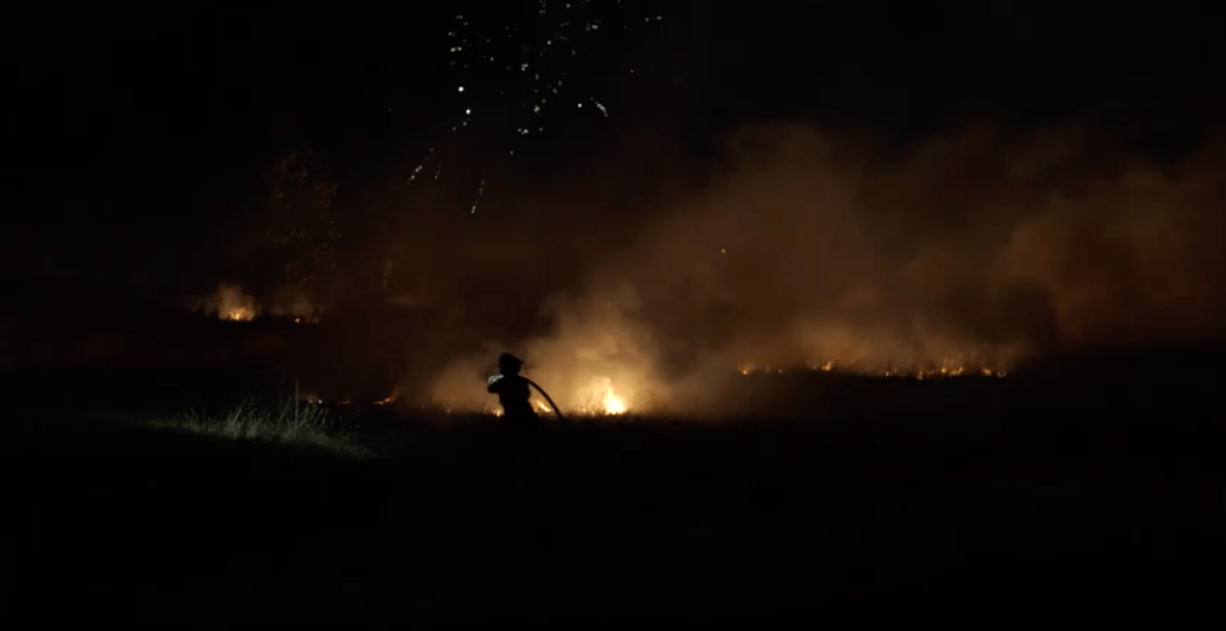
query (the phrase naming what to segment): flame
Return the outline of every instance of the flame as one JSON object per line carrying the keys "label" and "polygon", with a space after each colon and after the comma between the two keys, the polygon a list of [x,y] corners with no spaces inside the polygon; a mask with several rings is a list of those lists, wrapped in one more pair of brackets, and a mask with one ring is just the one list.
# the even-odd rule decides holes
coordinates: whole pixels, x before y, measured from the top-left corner
{"label": "flame", "polygon": [[397,401],[400,397],[400,390],[398,387],[393,389],[391,393],[387,397],[373,402],[374,405],[381,406],[389,405]]}
{"label": "flame", "polygon": [[260,306],[254,297],[246,293],[237,285],[221,283],[214,294],[195,298],[186,305],[191,309],[215,316],[222,320],[229,321],[252,321],[260,311]]}
{"label": "flame", "polygon": [[322,305],[315,303],[300,290],[285,290],[275,295],[269,303],[263,303],[254,296],[243,291],[240,286],[223,282],[219,284],[216,292],[210,295],[196,297],[187,301],[186,306],[191,309],[213,315],[224,321],[241,322],[253,321],[257,316],[270,315],[291,320],[296,324],[318,324],[323,310]]}
{"label": "flame", "polygon": [[604,397],[603,405],[606,414],[613,415],[617,415],[624,414],[627,410],[625,403],[610,390]]}
{"label": "flame", "polygon": [[[944,359],[938,366],[912,367],[902,365],[869,367],[853,362],[839,365],[833,360],[808,363],[808,370],[816,372],[840,372],[845,374],[869,376],[913,378],[919,380],[931,378],[945,378],[975,375],[986,377],[1005,377],[1007,373],[1002,366],[987,367],[975,362],[967,362],[955,357]],[[760,369],[756,363],[748,363],[738,366],[737,370],[741,375],[762,374],[783,374],[785,370],[769,366]]]}
{"label": "flame", "polygon": [[624,396],[620,396],[614,392],[611,378],[601,377],[594,380],[587,390],[587,397],[580,397],[592,402],[583,412],[590,414],[619,415],[625,414],[629,407]]}
{"label": "flame", "polygon": [[254,319],[255,315],[254,310],[246,307],[232,307],[226,314],[226,319],[233,321],[250,321]]}

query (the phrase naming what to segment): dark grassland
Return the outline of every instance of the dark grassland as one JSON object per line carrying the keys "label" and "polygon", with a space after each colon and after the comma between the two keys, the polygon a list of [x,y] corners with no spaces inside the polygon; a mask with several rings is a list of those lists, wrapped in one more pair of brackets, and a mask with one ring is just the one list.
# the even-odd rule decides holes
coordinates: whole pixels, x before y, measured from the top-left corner
{"label": "dark grassland", "polygon": [[424,414],[382,408],[333,411],[335,444],[241,440],[148,421],[199,407],[202,420],[244,388],[244,374],[120,375],[104,380],[64,374],[11,374],[4,378],[5,461],[9,465],[7,583],[12,612],[45,627],[69,623],[147,625],[165,628],[443,626],[554,622],[590,627],[746,621],[758,628],[805,622],[909,624],[952,618],[1031,627],[1052,622],[1222,622],[1226,559],[1226,406],[1222,392],[1226,355],[1212,350],[1135,351],[1064,360],[997,378],[968,378],[921,382],[812,375],[732,381],[762,412],[717,424],[646,418],[623,424],[579,423],[517,434],[483,418],[451,418],[444,427]]}

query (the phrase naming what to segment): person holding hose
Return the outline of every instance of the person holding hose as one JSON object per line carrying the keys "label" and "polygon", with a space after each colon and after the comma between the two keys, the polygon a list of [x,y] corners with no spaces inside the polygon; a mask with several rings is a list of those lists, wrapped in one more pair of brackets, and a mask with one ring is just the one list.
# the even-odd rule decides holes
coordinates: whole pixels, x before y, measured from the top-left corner
{"label": "person holding hose", "polygon": [[524,363],[522,360],[510,353],[502,353],[498,359],[498,366],[500,373],[492,376],[488,380],[488,392],[498,395],[504,411],[504,420],[519,425],[533,425],[541,421],[529,401],[531,394],[530,386],[534,388],[549,402],[560,420],[565,420],[550,397],[535,383],[519,374]]}

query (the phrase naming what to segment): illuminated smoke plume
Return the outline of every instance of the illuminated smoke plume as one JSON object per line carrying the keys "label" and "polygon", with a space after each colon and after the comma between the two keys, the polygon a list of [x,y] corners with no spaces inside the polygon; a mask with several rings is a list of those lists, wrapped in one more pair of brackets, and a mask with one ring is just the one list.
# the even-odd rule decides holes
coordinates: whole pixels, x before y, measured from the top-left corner
{"label": "illuminated smoke plume", "polygon": [[216,293],[190,300],[187,305],[190,309],[230,321],[249,321],[266,314],[280,318],[292,319],[297,322],[318,322],[323,312],[322,306],[315,302],[310,292],[299,287],[290,287],[282,290],[273,295],[267,305],[262,305],[255,296],[245,293],[238,284],[220,283]]}
{"label": "illuminated smoke plume", "polygon": [[[901,155],[884,153],[876,145],[799,126],[750,127],[726,139],[723,164],[701,190],[685,191],[643,213],[633,245],[609,250],[591,265],[585,290],[549,301],[545,308],[553,333],[540,338],[502,341],[528,361],[524,374],[539,381],[565,409],[598,409],[600,394],[610,386],[632,411],[662,402],[682,411],[702,399],[728,395],[703,388],[715,376],[760,370],[827,369],[910,375],[994,374],[1028,358],[1111,345],[1220,339],[1226,322],[1226,294],[1220,281],[1226,265],[1221,152],[1213,149],[1166,168],[1117,150],[1079,129],[1047,130],[1022,141],[1006,139],[990,126],[972,125],[959,134],[930,139]],[[457,407],[482,410],[493,403],[482,385],[500,346],[492,344],[486,356],[455,361],[435,384],[434,397]],[[596,234],[574,236],[598,242]]]}
{"label": "illuminated smoke plume", "polygon": [[192,309],[209,315],[213,315],[223,320],[236,321],[249,321],[254,319],[260,312],[258,301],[254,297],[243,292],[240,286],[224,283],[220,283],[217,293],[194,300],[191,305]]}
{"label": "illuminated smoke plume", "polygon": [[[629,410],[658,409],[668,398],[667,383],[653,370],[660,360],[650,328],[625,316],[639,306],[632,286],[622,286],[595,292],[577,304],[556,298],[544,307],[557,325],[552,335],[521,341],[518,346],[528,361],[523,373],[544,386],[565,414],[620,414]],[[501,350],[498,345],[489,345],[486,353],[452,363],[435,382],[432,394],[436,401],[458,409],[490,409],[497,403],[481,388],[473,388],[474,379],[482,379],[493,370],[492,359]]]}

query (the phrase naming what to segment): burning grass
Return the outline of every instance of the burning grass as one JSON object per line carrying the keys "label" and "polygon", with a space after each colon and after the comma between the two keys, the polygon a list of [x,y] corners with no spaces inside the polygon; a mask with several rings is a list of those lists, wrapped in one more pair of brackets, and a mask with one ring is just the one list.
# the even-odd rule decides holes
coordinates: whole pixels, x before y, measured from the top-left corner
{"label": "burning grass", "polygon": [[295,288],[288,288],[279,292],[272,297],[268,304],[263,304],[254,296],[244,291],[241,286],[224,282],[219,284],[216,292],[205,296],[200,296],[187,300],[185,305],[191,310],[232,322],[250,322],[258,316],[269,316],[288,319],[298,324],[307,323],[318,324],[323,310],[304,292]]}
{"label": "burning grass", "polygon": [[[736,603],[747,617],[771,607],[805,610],[816,588],[860,617],[876,603],[912,596],[921,581],[930,594],[979,604],[1007,618],[1042,604],[1064,612],[1071,596],[1091,604],[1096,620],[1111,614],[1151,576],[1187,578],[1179,593],[1217,595],[1203,580],[1221,550],[1221,445],[1220,352],[1209,363],[1116,356],[1037,381],[1021,368],[1008,379],[903,380],[866,377],[839,382],[845,398],[826,419],[814,409],[800,422],[778,422],[760,407],[730,423],[667,423],[662,419],[601,417],[521,435],[484,416],[454,415],[443,422],[387,404],[370,406],[362,431],[385,458],[352,464],[286,449],[239,448],[241,443],[311,443],[333,430],[321,408],[265,412],[249,401],[225,414],[172,415],[168,425],[217,437],[208,441],[178,432],[109,432],[103,423],[67,423],[82,410],[49,410],[59,393],[8,381],[7,405],[29,396],[36,416],[16,415],[28,424],[9,436],[10,459],[38,483],[23,485],[8,508],[31,563],[13,567],[14,575],[39,577],[67,566],[70,594],[96,598],[86,615],[133,610],[131,626],[170,626],[202,599],[223,604],[205,612],[216,627],[259,621],[276,626],[353,626],[355,610],[381,626],[438,626],[405,598],[406,584],[421,602],[438,603],[463,626],[492,627],[522,617],[525,605],[570,623],[579,611],[660,620],[661,602],[681,603],[663,611],[687,620],[718,602]],[[729,377],[746,392],[766,383],[805,385],[832,377],[787,373]],[[516,581],[525,566],[535,568],[533,581]],[[1163,613],[1172,601],[1161,593],[1153,600]],[[577,582],[576,571],[609,581]],[[766,392],[786,404],[788,388]],[[1100,364],[1121,371],[1102,380]],[[189,390],[157,384],[181,397]],[[1183,375],[1169,366],[1197,367]],[[302,593],[323,595],[304,604]]]}
{"label": "burning grass", "polygon": [[[918,381],[1006,378],[1010,373],[1006,364],[987,365],[954,357],[941,362],[913,363],[867,363],[825,361],[821,363],[779,365],[747,363],[735,368],[708,372],[683,382],[655,384],[634,377],[633,371],[619,370],[617,366],[606,366],[605,374],[621,374],[628,378],[616,379],[605,376],[576,375],[546,370],[543,378],[531,373],[552,395],[566,418],[621,422],[660,416],[704,418],[726,415],[728,410],[740,410],[747,399],[776,381],[785,388],[801,384],[811,393],[847,380]],[[474,386],[464,387],[473,380],[466,375],[456,375],[449,384],[449,397],[437,397],[433,405],[446,414],[472,414],[501,416],[502,411],[495,397]],[[543,397],[534,392],[530,402],[541,417],[552,419],[556,414]]]}
{"label": "burning grass", "polygon": [[938,362],[910,363],[905,364],[893,363],[885,363],[837,362],[833,359],[818,363],[813,363],[800,367],[780,367],[750,363],[742,365],[736,370],[743,376],[758,374],[766,375],[799,372],[817,372],[853,376],[909,378],[919,380],[969,376],[992,377],[1006,377],[1008,373],[1007,365],[998,363],[990,366],[980,361],[968,361],[957,358],[948,358]]}

